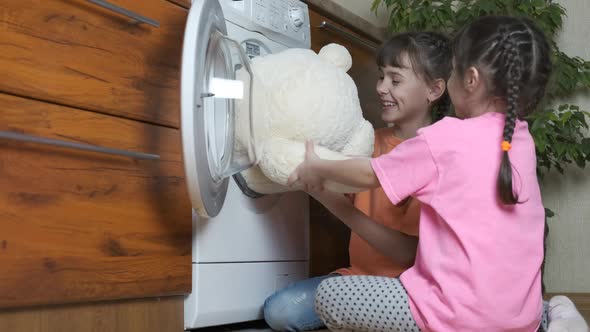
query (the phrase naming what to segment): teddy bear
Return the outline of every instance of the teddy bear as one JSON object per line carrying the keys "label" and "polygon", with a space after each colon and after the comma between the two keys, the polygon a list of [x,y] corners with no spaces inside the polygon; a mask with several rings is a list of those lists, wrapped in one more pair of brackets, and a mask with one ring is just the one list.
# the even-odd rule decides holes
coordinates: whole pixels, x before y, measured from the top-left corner
{"label": "teddy bear", "polygon": [[[288,177],[304,159],[306,139],[313,141],[316,152],[320,158],[338,160],[354,157],[370,157],[373,151],[374,141],[374,130],[371,124],[363,118],[362,112],[355,83],[347,73],[352,64],[351,56],[346,48],[337,44],[330,44],[323,47],[317,55],[313,50],[294,48],[261,57],[252,58],[251,65],[253,80],[252,111],[254,112],[252,133],[256,147],[257,165],[237,174],[234,178],[243,191],[253,195],[277,193],[302,189],[296,185],[291,187],[287,186]],[[325,186],[327,190],[344,193],[358,192],[358,188],[352,188],[336,183],[327,182]],[[238,142],[241,135],[247,134],[238,130]],[[238,118],[238,123],[245,121]]]}

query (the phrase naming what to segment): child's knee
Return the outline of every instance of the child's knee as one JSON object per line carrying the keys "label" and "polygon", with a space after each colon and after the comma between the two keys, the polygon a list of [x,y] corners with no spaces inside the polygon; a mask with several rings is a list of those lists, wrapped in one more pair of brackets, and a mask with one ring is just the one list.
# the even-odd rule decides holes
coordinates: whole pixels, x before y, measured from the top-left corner
{"label": "child's knee", "polygon": [[333,304],[330,303],[333,296],[333,294],[330,294],[333,289],[333,280],[338,278],[334,278],[332,279],[327,279],[321,282],[318,287],[316,291],[315,298],[315,309],[316,313],[328,328],[333,329],[338,329],[338,319],[337,315],[334,315],[335,311],[334,312]]}
{"label": "child's knee", "polygon": [[278,292],[267,298],[264,304],[264,318],[267,324],[275,331],[299,331],[304,329],[309,322],[317,318],[315,315],[313,305],[313,298],[311,301],[307,298],[314,295],[306,292],[301,292],[284,290]]}
{"label": "child's knee", "polygon": [[289,311],[287,307],[289,306],[289,302],[287,298],[284,294],[284,292],[277,292],[265,300],[263,311],[264,313],[264,318],[267,323],[273,330],[280,331],[286,331],[286,328],[289,323]]}

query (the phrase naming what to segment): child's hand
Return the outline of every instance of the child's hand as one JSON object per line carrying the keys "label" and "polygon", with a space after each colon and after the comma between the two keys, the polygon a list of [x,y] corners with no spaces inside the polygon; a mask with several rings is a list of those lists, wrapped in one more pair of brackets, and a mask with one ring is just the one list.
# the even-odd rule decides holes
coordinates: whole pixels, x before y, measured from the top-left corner
{"label": "child's hand", "polygon": [[323,191],[324,179],[317,174],[315,167],[321,160],[314,151],[314,146],[312,140],[306,140],[306,149],[304,161],[301,163],[289,177],[287,184],[291,187],[298,182],[302,184],[304,191],[309,192]]}

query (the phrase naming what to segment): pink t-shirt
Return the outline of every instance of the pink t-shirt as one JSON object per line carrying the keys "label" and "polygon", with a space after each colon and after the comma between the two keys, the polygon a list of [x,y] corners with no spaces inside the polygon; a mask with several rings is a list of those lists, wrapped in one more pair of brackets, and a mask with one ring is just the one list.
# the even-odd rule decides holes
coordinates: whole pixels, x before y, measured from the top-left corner
{"label": "pink t-shirt", "polygon": [[540,272],[543,254],[544,210],[536,174],[535,147],[526,122],[517,121],[509,155],[513,168],[513,182],[521,204],[506,207],[498,200],[497,181],[501,160],[501,145],[505,116],[499,113],[487,113],[478,117],[464,120],[447,118],[418,131],[418,136],[401,144],[390,153],[372,160],[372,166],[387,196],[395,204],[409,196],[415,197],[423,203],[421,209],[418,250],[414,266],[399,277],[409,294],[411,311],[419,327],[424,331],[487,331],[514,331],[533,332],[539,327],[542,311]]}

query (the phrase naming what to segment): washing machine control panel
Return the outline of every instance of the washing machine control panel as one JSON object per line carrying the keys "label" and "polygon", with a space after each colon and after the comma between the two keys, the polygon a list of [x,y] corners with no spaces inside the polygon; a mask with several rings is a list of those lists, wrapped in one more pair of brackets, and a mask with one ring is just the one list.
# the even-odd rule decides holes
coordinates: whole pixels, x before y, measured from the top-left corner
{"label": "washing machine control panel", "polygon": [[[310,45],[310,24],[307,4],[297,0],[220,0],[221,4],[224,10],[224,15],[226,19],[251,30],[260,32],[273,39],[279,38],[278,42],[280,42],[290,47],[303,47],[308,48]],[[265,28],[263,32],[261,28]]]}
{"label": "washing machine control panel", "polygon": [[291,23],[295,29],[299,29],[305,22],[305,19],[304,12],[301,7],[297,6],[293,6],[289,8],[289,16]]}

